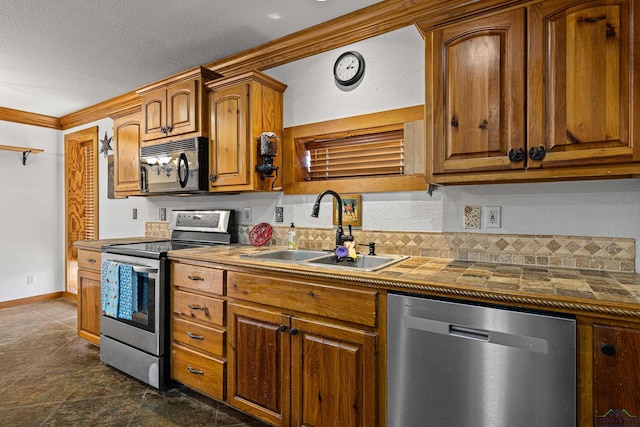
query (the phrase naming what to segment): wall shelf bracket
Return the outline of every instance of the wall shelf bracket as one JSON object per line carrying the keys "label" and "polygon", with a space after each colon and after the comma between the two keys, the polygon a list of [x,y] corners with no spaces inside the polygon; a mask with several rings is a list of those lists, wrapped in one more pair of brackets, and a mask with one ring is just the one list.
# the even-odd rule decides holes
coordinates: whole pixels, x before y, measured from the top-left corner
{"label": "wall shelf bracket", "polygon": [[38,149],[26,147],[8,146],[4,145],[0,145],[0,150],[22,152],[22,164],[25,165],[29,154],[34,153],[40,153],[44,151],[43,149]]}

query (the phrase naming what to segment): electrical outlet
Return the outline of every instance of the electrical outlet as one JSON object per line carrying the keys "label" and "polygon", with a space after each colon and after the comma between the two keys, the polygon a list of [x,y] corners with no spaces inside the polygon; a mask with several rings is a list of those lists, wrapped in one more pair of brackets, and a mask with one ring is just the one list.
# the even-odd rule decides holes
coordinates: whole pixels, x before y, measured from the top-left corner
{"label": "electrical outlet", "polygon": [[283,207],[275,207],[275,222],[278,223],[282,223],[284,222],[283,213]]}
{"label": "electrical outlet", "polygon": [[252,220],[252,209],[249,207],[245,207],[244,212],[244,218],[246,222],[251,222]]}
{"label": "electrical outlet", "polygon": [[138,215],[137,208],[133,208],[132,213],[132,219],[136,220]]}
{"label": "electrical outlet", "polygon": [[493,207],[486,207],[485,224],[485,228],[501,228],[501,209],[498,205]]}
{"label": "electrical outlet", "polygon": [[26,284],[29,285],[34,285],[35,283],[35,276],[33,275],[27,275],[27,279]]}
{"label": "electrical outlet", "polygon": [[166,221],[166,208],[160,208],[159,211],[159,216],[160,221]]}

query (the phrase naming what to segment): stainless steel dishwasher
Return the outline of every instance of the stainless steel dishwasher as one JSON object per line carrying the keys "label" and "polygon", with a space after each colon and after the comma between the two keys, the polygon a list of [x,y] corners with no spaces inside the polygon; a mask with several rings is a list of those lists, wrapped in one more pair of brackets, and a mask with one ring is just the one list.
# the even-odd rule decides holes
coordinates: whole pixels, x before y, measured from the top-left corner
{"label": "stainless steel dishwasher", "polygon": [[387,375],[388,395],[387,406],[389,427],[463,427],[467,426],[480,427],[564,427],[576,425],[576,327],[574,319],[488,306],[474,305],[391,293],[388,297],[388,364]]}

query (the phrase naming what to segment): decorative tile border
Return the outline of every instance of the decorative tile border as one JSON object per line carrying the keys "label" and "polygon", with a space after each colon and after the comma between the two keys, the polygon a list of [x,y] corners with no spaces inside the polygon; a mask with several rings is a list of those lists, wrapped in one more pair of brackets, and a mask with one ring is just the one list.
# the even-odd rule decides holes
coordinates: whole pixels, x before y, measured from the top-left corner
{"label": "decorative tile border", "polygon": [[[523,235],[437,232],[407,232],[354,230],[353,234],[357,243],[365,245],[370,242],[376,242],[376,252],[382,254],[397,254],[478,262],[545,267],[559,267],[579,269],[634,273],[636,252],[635,239],[576,236]],[[299,249],[319,249],[332,250],[335,245],[335,229],[321,229],[296,227]],[[151,222],[146,224],[145,235],[149,237],[171,237],[167,222]],[[286,246],[288,226],[273,227],[272,245]],[[248,234],[251,226],[238,225],[239,243],[249,244]],[[359,253],[366,253],[367,247],[361,247]]]}

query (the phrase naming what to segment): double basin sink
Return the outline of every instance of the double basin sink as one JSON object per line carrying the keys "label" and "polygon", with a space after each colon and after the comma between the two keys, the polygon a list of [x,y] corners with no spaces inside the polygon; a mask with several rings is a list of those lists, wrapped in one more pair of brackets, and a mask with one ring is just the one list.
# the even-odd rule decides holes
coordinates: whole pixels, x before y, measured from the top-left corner
{"label": "double basin sink", "polygon": [[341,260],[332,252],[325,251],[305,250],[291,250],[279,249],[249,254],[239,255],[243,258],[261,261],[282,262],[308,266],[363,271],[376,271],[387,267],[408,258],[408,256],[390,255],[359,255],[355,261]]}

